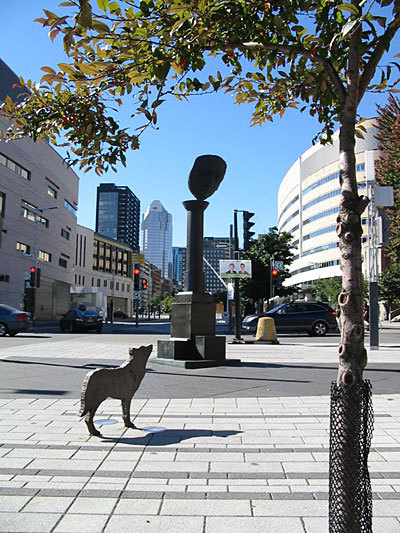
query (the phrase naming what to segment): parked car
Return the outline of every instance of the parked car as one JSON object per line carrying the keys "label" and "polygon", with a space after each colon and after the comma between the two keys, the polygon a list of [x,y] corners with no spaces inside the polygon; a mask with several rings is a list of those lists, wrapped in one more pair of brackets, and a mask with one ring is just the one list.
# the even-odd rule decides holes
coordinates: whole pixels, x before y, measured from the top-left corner
{"label": "parked car", "polygon": [[87,331],[94,330],[98,333],[101,333],[102,329],[103,319],[99,312],[93,309],[75,309],[69,311],[61,317],[59,325],[62,331],[67,332],[71,331],[74,332],[81,330],[85,330]]}
{"label": "parked car", "polygon": [[7,335],[14,336],[19,332],[29,330],[33,325],[31,314],[10,306],[4,304],[0,304],[0,337]]}
{"label": "parked car", "polygon": [[337,329],[338,326],[335,312],[328,304],[321,302],[305,302],[289,302],[278,306],[265,313],[246,316],[243,321],[242,326],[245,329],[252,332],[256,331],[259,318],[264,317],[270,317],[274,319],[275,325],[277,332],[294,331],[304,331],[311,335],[320,336],[324,336],[328,331]]}
{"label": "parked car", "polygon": [[116,310],[115,312],[114,310],[114,318],[120,318],[124,319],[128,318],[128,314],[125,312],[120,310]]}

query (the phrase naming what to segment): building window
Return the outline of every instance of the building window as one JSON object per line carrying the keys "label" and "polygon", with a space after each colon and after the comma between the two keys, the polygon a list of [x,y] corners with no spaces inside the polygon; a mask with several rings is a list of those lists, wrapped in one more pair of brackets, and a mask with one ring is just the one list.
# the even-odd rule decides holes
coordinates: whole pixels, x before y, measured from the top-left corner
{"label": "building window", "polygon": [[85,277],[83,274],[82,279],[82,285],[86,284],[85,283]]}
{"label": "building window", "polygon": [[125,285],[123,282],[121,285],[121,290],[124,291],[125,291]]}
{"label": "building window", "polygon": [[101,285],[101,280],[99,279],[97,279],[97,287],[100,287]]}
{"label": "building window", "polygon": [[38,260],[39,259],[46,262],[51,262],[52,258],[51,254],[45,251],[41,250],[39,250],[38,256]]}
{"label": "building window", "polygon": [[66,268],[67,268],[67,260],[60,257],[59,260],[59,266]]}
{"label": "building window", "polygon": [[27,180],[31,180],[30,172],[25,169],[24,168],[13,161],[6,156],[0,153],[0,163],[16,173],[20,175]]}
{"label": "building window", "polygon": [[95,281],[93,277],[92,279],[92,283],[91,284],[93,288],[95,284],[94,281]]}
{"label": "building window", "polygon": [[76,209],[71,203],[66,200],[64,200],[64,206],[72,213],[76,216],[77,207]]}
{"label": "building window", "polygon": [[[34,222],[35,220],[35,212],[30,209],[26,208],[28,207],[21,206],[21,213],[23,217],[28,219],[29,220]],[[40,215],[36,214],[36,219],[38,223],[47,228],[49,227],[49,220],[45,218]]]}
{"label": "building window", "polygon": [[9,275],[4,274],[0,274],[0,282],[10,283],[9,282]]}
{"label": "building window", "polygon": [[6,196],[4,193],[0,192],[0,216],[4,218],[5,214],[5,200]]}
{"label": "building window", "polygon": [[70,233],[64,229],[62,227],[61,232],[61,236],[67,240],[71,239],[70,238]]}
{"label": "building window", "polygon": [[48,188],[47,192],[49,196],[55,199],[57,198],[57,190],[54,188],[50,186],[48,186]]}
{"label": "building window", "polygon": [[16,250],[21,252],[25,254],[30,254],[30,246],[20,242],[17,242],[16,245]]}
{"label": "building window", "polygon": [[116,282],[116,289],[118,292],[119,288],[119,282]]}
{"label": "building window", "polygon": [[105,288],[106,286],[107,288],[107,280],[105,279],[103,283]]}

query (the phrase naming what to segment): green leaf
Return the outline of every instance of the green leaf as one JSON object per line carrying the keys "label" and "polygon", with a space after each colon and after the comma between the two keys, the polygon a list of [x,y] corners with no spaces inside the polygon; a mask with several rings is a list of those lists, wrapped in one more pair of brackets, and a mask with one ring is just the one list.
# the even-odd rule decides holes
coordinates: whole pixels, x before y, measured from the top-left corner
{"label": "green leaf", "polygon": [[97,4],[100,10],[101,9],[103,11],[107,11],[109,4],[109,0],[97,0]]}
{"label": "green leaf", "polygon": [[341,11],[345,11],[350,12],[350,13],[355,15],[359,15],[359,10],[356,5],[350,4],[341,4],[337,7]]}
{"label": "green leaf", "polygon": [[75,75],[77,72],[75,68],[71,65],[66,63],[59,63],[58,66],[62,72],[63,72]]}

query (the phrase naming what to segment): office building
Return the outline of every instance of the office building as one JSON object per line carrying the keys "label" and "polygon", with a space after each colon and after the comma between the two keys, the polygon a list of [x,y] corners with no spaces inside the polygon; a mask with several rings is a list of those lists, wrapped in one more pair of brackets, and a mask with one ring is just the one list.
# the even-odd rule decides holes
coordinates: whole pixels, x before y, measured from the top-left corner
{"label": "office building", "polygon": [[118,186],[113,183],[103,183],[98,186],[97,191],[96,218],[96,232],[112,239],[128,245],[135,251],[139,251],[140,201],[128,187],[124,186]]}
{"label": "office building", "polygon": [[[317,144],[306,151],[292,166],[282,180],[278,195],[278,230],[290,232],[293,236],[294,260],[290,268],[291,276],[285,284],[292,285],[307,285],[318,279],[341,276],[339,240],[336,231],[336,221],[339,211],[340,190],[339,177],[339,145],[338,132],[335,132],[332,146]],[[376,136],[377,132],[372,119],[363,123],[367,130],[363,139],[357,138],[355,147],[356,157],[356,171],[359,193],[366,195],[368,187],[374,183],[374,161],[382,155],[378,150]],[[368,209],[362,215],[363,234],[362,239],[363,253],[365,260],[367,255]],[[366,267],[368,261],[364,260],[364,275],[367,276]]]}
{"label": "office building", "polygon": [[[35,143],[28,137],[10,143],[0,142],[0,215],[2,222],[0,245],[0,302],[17,308],[30,310],[32,301],[28,302],[30,292],[27,279],[31,267],[35,266],[41,270],[40,287],[36,289],[36,298],[35,315],[37,320],[52,320],[57,319],[68,310],[70,301],[70,288],[73,283],[73,267],[77,221],[76,215],[78,198],[78,176],[64,163],[63,159],[47,141]],[[0,61],[0,98],[4,99],[7,95],[16,96],[14,84],[19,84],[19,79],[4,62]],[[5,130],[9,125],[4,119],[0,119],[0,129]]]}
{"label": "office building", "polygon": [[162,278],[172,279],[172,215],[167,212],[160,201],[155,200],[150,205],[143,216],[141,232],[141,251],[145,256],[148,261],[160,269]]}
{"label": "office building", "polygon": [[182,290],[184,283],[184,272],[186,269],[186,247],[173,247],[172,252],[172,279],[175,285],[177,286],[178,290]]}

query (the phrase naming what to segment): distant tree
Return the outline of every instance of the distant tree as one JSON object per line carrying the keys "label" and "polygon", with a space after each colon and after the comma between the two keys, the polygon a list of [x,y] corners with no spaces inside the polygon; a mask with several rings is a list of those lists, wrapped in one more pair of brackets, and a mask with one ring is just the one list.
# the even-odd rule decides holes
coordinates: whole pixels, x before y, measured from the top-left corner
{"label": "distant tree", "polygon": [[378,116],[377,125],[378,131],[377,138],[380,144],[380,149],[384,152],[384,156],[376,162],[376,181],[379,186],[392,186],[394,190],[394,206],[386,208],[391,222],[390,228],[391,234],[388,244],[385,251],[393,263],[397,263],[400,259],[400,104],[398,99],[390,94],[388,102],[384,107],[378,106]]}
{"label": "distant tree", "polygon": [[338,304],[338,297],[341,292],[342,288],[342,278],[339,276],[323,279],[319,279],[314,282],[313,289],[313,293],[316,299],[327,302],[330,302],[335,309]]}
{"label": "distant tree", "polygon": [[168,295],[164,295],[160,302],[161,307],[163,308],[166,313],[170,313],[172,308],[172,304],[175,303],[175,298],[172,296]]}
{"label": "distant tree", "polygon": [[240,281],[240,290],[245,299],[262,300],[266,299],[270,297],[270,261],[273,256],[275,260],[283,261],[284,269],[279,272],[280,281],[279,287],[274,293],[279,296],[285,296],[293,293],[293,289],[283,286],[282,282],[291,276],[287,267],[292,263],[293,259],[292,244],[291,246],[292,236],[290,233],[284,232],[279,233],[277,227],[272,227],[267,234],[261,235],[257,240],[253,239],[249,250],[244,253],[244,258],[252,260],[252,279],[244,279]]}
{"label": "distant tree", "polygon": [[390,270],[382,273],[379,278],[379,299],[386,301],[389,305],[390,309],[392,309],[393,305],[400,302],[400,268],[399,264],[393,264]]}

